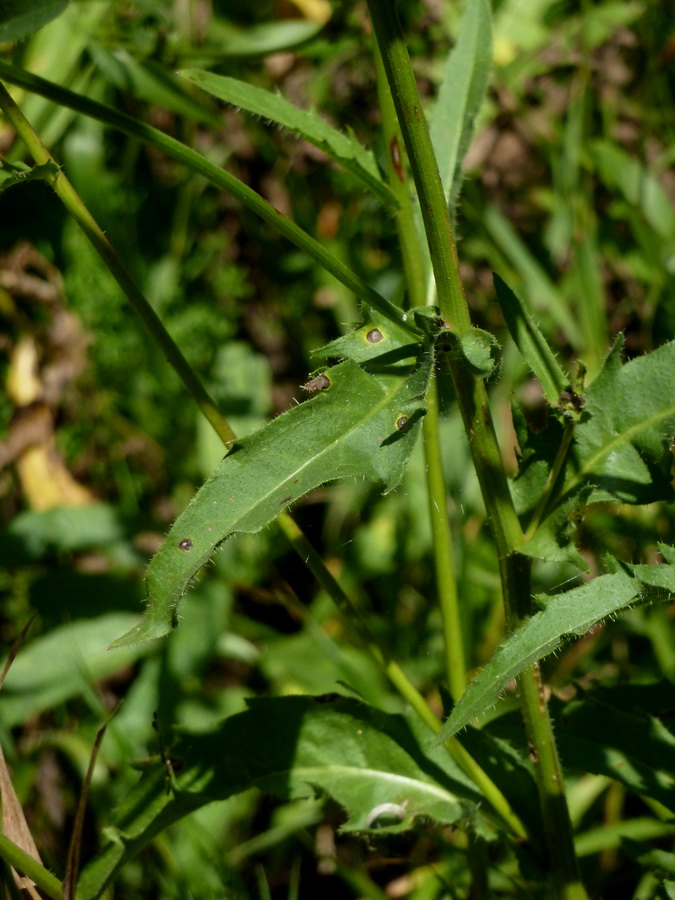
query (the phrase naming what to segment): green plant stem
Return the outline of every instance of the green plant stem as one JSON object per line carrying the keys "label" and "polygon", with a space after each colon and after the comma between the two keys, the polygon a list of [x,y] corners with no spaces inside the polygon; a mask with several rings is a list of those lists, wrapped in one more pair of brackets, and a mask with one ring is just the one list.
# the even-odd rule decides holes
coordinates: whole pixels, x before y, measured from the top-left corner
{"label": "green plant stem", "polygon": [[426,477],[433,546],[436,581],[443,624],[447,679],[451,695],[456,703],[466,687],[466,666],[464,648],[461,611],[458,593],[451,532],[447,502],[447,492],[443,469],[439,428],[440,417],[438,399],[437,380],[432,378],[427,400],[427,412],[423,424],[423,433],[426,467]]}
{"label": "green plant stem", "polygon": [[[392,94],[418,194],[432,262],[441,313],[452,329],[462,334],[471,327],[470,315],[463,291],[454,237],[438,168],[397,12],[391,0],[367,0],[371,18]],[[524,537],[511,499],[484,383],[472,375],[462,358],[448,354],[448,362],[498,554],[507,626],[512,631],[530,612],[529,561],[515,552]],[[529,740],[533,749],[540,805],[545,825],[550,868],[557,896],[566,900],[581,900],[586,897],[574,852],[572,829],[566,802],[562,773],[538,670],[531,666],[519,680],[521,703]]]}
{"label": "green plant stem", "polygon": [[425,305],[425,292],[426,272],[419,236],[415,224],[411,200],[411,186],[407,169],[408,162],[398,121],[382,60],[377,44],[373,41],[373,51],[376,69],[376,81],[383,139],[385,147],[384,162],[389,186],[399,202],[399,207],[395,214],[395,222],[399,239],[409,303],[411,307]]}
{"label": "green plant stem", "polygon": [[531,540],[540,525],[568,452],[574,431],[574,421],[570,420],[566,424],[563,434],[562,440],[555,459],[547,478],[543,490],[525,534],[525,540]]}
{"label": "green plant stem", "polygon": [[[82,229],[131,303],[135,311],[182,381],[198,407],[227,447],[236,439],[234,433],[188,362],[165,328],[161,321],[128,272],[105,234],[96,222],[63,172],[59,168],[55,175],[49,179],[53,189],[68,211]],[[24,142],[37,165],[56,164],[53,158],[4,86],[0,82],[0,107],[13,127]]]}
{"label": "green plant stem", "polygon": [[446,204],[442,182],[396,9],[391,0],[367,0],[380,54],[382,58],[418,195],[434,272],[440,309],[449,327],[461,334],[472,327],[459,270],[459,265],[449,212]]}
{"label": "green plant stem", "polygon": [[[449,517],[446,498],[447,494],[442,462],[439,428],[440,416],[436,380],[432,379],[427,396],[427,412],[424,418],[423,433],[429,510],[433,541],[436,582],[443,624],[447,679],[452,697],[457,700],[466,686],[466,666]],[[378,98],[382,121],[382,130],[386,148],[386,167],[390,186],[399,201],[399,208],[395,219],[411,306],[423,306],[426,301],[426,270],[413,215],[410,187],[405,162],[403,141],[379,48],[374,44]]]}
{"label": "green plant stem", "polygon": [[64,895],[60,881],[31,856],[0,832],[0,857],[13,868],[27,878],[33,881],[38,888],[54,900],[64,900]]}
{"label": "green plant stem", "polygon": [[400,309],[381,295],[330,252],[318,241],[281,213],[248,186],[192,149],[151,126],[97,102],[78,95],[37,76],[19,69],[0,60],[0,78],[38,94],[112,127],[159,150],[230,194],[272,226],[317,262],[358,297],[366,301],[374,308],[412,333],[417,331]]}

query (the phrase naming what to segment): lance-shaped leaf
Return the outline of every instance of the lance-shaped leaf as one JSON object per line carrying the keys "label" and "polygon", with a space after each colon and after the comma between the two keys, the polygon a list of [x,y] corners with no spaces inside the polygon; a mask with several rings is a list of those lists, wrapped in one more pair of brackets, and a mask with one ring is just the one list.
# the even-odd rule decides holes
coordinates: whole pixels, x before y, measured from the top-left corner
{"label": "lance-shaped leaf", "polygon": [[322,349],[322,355],[349,357],[314,380],[318,395],[280,416],[254,434],[236,443],[173,526],[164,545],[149,564],[147,575],[148,603],[142,623],[111,645],[115,648],[161,637],[176,624],[176,606],[196,573],[230,534],[258,532],[298,498],[325,482],[350,476],[363,476],[384,485],[387,492],[398,485],[418,436],[432,363],[432,339],[410,344],[406,331],[374,314],[366,326]]}
{"label": "lance-shaped leaf", "polygon": [[[616,499],[625,503],[642,504],[675,498],[672,482],[673,453],[671,447],[675,431],[675,342],[668,343],[651,353],[621,364],[623,340],[619,339],[610,353],[601,372],[585,391],[586,402],[577,424],[558,479],[534,539],[518,548],[522,553],[540,557],[542,548],[557,545],[561,553],[556,558],[579,562],[569,537],[570,518],[585,503]],[[557,419],[550,417],[547,426],[537,433],[527,430],[523,422],[516,422],[522,457],[519,473],[512,485],[515,505],[526,526],[538,503],[563,440],[563,427]]]}
{"label": "lance-shaped leaf", "polygon": [[570,379],[562,370],[546,340],[534,321],[528,309],[503,280],[495,273],[493,277],[498,301],[507,326],[514,342],[530,367],[539,380],[544,394],[551,405],[557,404],[562,391],[570,385]]}
{"label": "lance-shaped leaf", "polygon": [[310,798],[317,792],[329,795],[344,808],[348,818],[341,830],[393,832],[408,829],[418,817],[428,817],[442,824],[452,824],[471,816],[481,798],[473,785],[446,753],[431,758],[422,748],[425,740],[403,717],[380,712],[350,698],[316,698],[295,696],[251,701],[251,709],[226,719],[212,734],[182,734],[170,751],[175,765],[172,785],[167,783],[167,769],[160,761],[143,776],[118,809],[113,826],[107,830],[109,842],[83,872],[77,890],[82,900],[98,898],[120,867],[167,826],[205,804],[224,799],[252,787],[285,799]]}
{"label": "lance-shaped leaf", "polygon": [[[434,743],[439,745],[493,706],[508,683],[527,667],[555,650],[567,636],[583,635],[590,627],[610,615],[643,600],[670,599],[675,593],[675,567],[671,562],[657,566],[626,566],[624,570],[598,577],[588,583],[560,595],[552,596],[540,595],[535,598],[545,608],[529,619],[500,646],[484,669],[472,680]],[[664,558],[672,557],[672,548],[661,548]]]}
{"label": "lance-shaped leaf", "polygon": [[460,191],[462,176],[461,164],[473,134],[475,120],[485,95],[489,79],[492,60],[491,12],[489,0],[476,0],[466,5],[460,24],[456,43],[448,58],[439,91],[438,100],[430,118],[430,133],[449,207],[453,209]]}
{"label": "lance-shaped leaf", "polygon": [[335,161],[351,172],[385,202],[395,207],[399,206],[397,198],[381,177],[374,155],[360,143],[352,133],[346,134],[334,128],[314,111],[301,110],[279,95],[239,80],[198,69],[186,69],[178,73],[215,97],[286,128],[313,144]]}

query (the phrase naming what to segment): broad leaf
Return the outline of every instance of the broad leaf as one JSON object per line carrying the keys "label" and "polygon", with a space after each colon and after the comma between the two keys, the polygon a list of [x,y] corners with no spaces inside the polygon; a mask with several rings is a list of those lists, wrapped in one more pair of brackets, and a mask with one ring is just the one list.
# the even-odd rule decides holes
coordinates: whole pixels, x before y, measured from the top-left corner
{"label": "broad leaf", "polygon": [[432,362],[432,339],[410,344],[407,332],[373,313],[367,325],[321,350],[323,357],[348,357],[305,385],[318,393],[313,399],[291,409],[249,437],[237,442],[171,529],[164,545],[151,562],[147,573],[148,605],[142,623],[111,646],[118,647],[162,637],[176,624],[176,606],[195,574],[230,534],[258,532],[288,506],[315,487],[329,481],[350,476],[365,476],[391,490],[399,483],[419,433]]}
{"label": "broad leaf", "polygon": [[353,134],[346,135],[334,128],[314,111],[301,110],[281,96],[242,81],[197,69],[189,69],[179,72],[182,76],[217,98],[286,128],[313,144],[338,163],[355,175],[385,202],[396,207],[398,202],[394,194],[382,179],[373,154],[362,145]]}
{"label": "broad leaf", "polygon": [[[570,540],[571,515],[586,503],[617,499],[625,503],[640,504],[673,499],[672,471],[673,457],[671,442],[675,434],[675,341],[664,345],[652,353],[622,364],[620,357],[622,342],[618,339],[601,372],[585,391],[586,402],[578,422],[555,489],[533,540],[520,545],[519,551],[528,555],[580,561]],[[550,416],[546,428],[536,433],[526,428],[523,422],[516,421],[522,457],[519,473],[512,486],[516,507],[526,526],[544,491],[547,478],[561,445],[563,426],[556,418]],[[556,546],[558,554],[548,552]]]}
{"label": "broad leaf", "polygon": [[132,624],[134,617],[131,613],[110,613],[96,618],[76,621],[57,627],[26,644],[18,655],[8,674],[0,696],[0,718],[6,728],[20,724],[46,710],[51,710],[70,698],[90,695],[94,684],[133,664],[149,648],[139,647],[125,649],[120,655],[107,653],[104,649],[113,635]]}
{"label": "broad leaf", "polygon": [[31,0],[27,4],[26,0],[0,0],[0,43],[20,40],[34,33],[63,12],[68,4],[68,0]]}
{"label": "broad leaf", "polygon": [[[675,803],[675,737],[657,716],[640,709],[630,707],[621,690],[605,692],[600,690],[583,694],[580,698],[564,705],[557,701],[551,706],[556,724],[556,736],[562,757],[571,769],[605,775],[617,780],[633,791],[654,798],[672,810]],[[673,687],[669,684],[670,702],[662,711],[667,716],[673,715]]]}
{"label": "broad leaf", "polygon": [[627,566],[627,570],[601,576],[577,588],[556,596],[540,595],[535,598],[545,608],[529,619],[500,646],[484,669],[472,680],[434,743],[436,747],[463,728],[473,719],[484,713],[495,704],[506,685],[527,667],[555,650],[566,637],[584,634],[591,626],[612,614],[643,600],[665,599],[675,595],[675,565],[669,563],[658,566]]}
{"label": "broad leaf", "polygon": [[617,499],[626,503],[643,504],[661,500],[672,500],[675,496],[672,484],[672,470],[673,456],[670,445],[675,433],[675,342],[671,342],[622,366],[620,355],[623,341],[617,341],[601,372],[587,389],[584,421],[576,428],[562,494],[566,497],[584,483],[592,483],[596,488],[592,500]]}
{"label": "broad leaf", "polygon": [[251,701],[251,709],[227,719],[211,734],[182,734],[170,751],[175,764],[173,786],[167,780],[167,767],[159,762],[145,773],[117,812],[108,843],[83,872],[77,889],[82,900],[99,897],[117,869],[170,824],[211,801],[224,799],[252,787],[285,799],[309,797],[318,791],[329,795],[343,807],[348,817],[342,831],[398,832],[409,828],[417,818],[427,817],[444,824],[453,824],[472,815],[480,795],[446,753],[433,760],[421,748],[421,742],[403,717],[382,713],[352,699],[313,698],[296,696]]}

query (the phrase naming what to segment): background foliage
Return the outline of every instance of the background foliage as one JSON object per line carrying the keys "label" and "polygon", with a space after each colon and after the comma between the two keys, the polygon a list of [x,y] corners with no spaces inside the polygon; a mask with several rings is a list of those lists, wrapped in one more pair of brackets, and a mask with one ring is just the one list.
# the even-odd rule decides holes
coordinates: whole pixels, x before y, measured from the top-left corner
{"label": "background foliage", "polygon": [[[120,696],[126,701],[106,733],[92,787],[83,856],[93,856],[111,811],[138,780],[128,761],[155,755],[183,729],[206,731],[256,697],[353,692],[393,717],[405,708],[275,527],[226,542],[187,599],[182,624],[165,643],[107,653],[103,648],[137,621],[145,563],[223,452],[87,242],[46,185],[36,180],[0,195],[0,363],[7,390],[0,401],[2,640],[8,647],[33,610],[39,614],[0,696],[0,738],[46,865],[61,875],[78,792],[97,728]],[[490,91],[481,110],[456,213],[462,264],[475,324],[505,335],[489,273],[497,270],[526,301],[562,360],[582,358],[594,376],[620,331],[630,359],[665,344],[675,333],[674,35],[665,3],[503,2],[494,3],[494,62]],[[197,65],[274,90],[355,135],[384,160],[365,7],[348,3],[184,3],[77,0],[33,36],[4,47],[8,59],[42,76],[146,120],[225,166],[320,240],[386,297],[401,300],[402,276],[394,225],[376,200],[307,143],[257,117],[218,103],[171,73]],[[292,406],[317,363],[309,352],[346,332],[360,317],[353,296],[237,202],[152,149],[28,93],[18,99],[240,436]],[[571,769],[570,802],[588,882],[599,897],[657,897],[675,868],[669,845],[672,794],[673,624],[669,606],[631,610],[563,648],[546,663],[563,760]],[[119,874],[121,897],[407,896],[415,899],[466,895],[470,867],[477,865],[462,832],[425,825],[375,841],[351,833],[339,804],[291,791],[260,792],[253,786],[172,825]],[[361,480],[315,490],[293,509],[298,521],[361,608],[370,626],[440,713],[445,705],[441,623],[436,603],[420,448],[398,491],[387,497]],[[502,635],[497,568],[477,485],[448,386],[439,385],[447,401],[443,435],[470,667],[485,666]],[[606,551],[633,564],[654,562],[658,540],[674,544],[672,506],[616,506],[591,510],[581,528],[581,549],[592,571],[599,571]],[[459,5],[399,2],[421,91],[430,107],[458,26]],[[491,387],[503,445],[516,461],[509,406],[512,392],[526,400],[532,387],[523,361],[507,342],[500,378]],[[521,896],[513,853],[496,841],[484,847],[492,896]],[[646,709],[659,736],[653,747],[618,745],[609,762],[599,747],[611,726],[624,735],[640,733]],[[491,739],[519,746],[509,688],[495,710]],[[578,576],[565,562],[535,568],[535,590]],[[563,702],[596,686],[594,722]],[[7,127],[0,135],[4,157],[18,164],[25,151]],[[258,705],[261,743],[274,740]]]}

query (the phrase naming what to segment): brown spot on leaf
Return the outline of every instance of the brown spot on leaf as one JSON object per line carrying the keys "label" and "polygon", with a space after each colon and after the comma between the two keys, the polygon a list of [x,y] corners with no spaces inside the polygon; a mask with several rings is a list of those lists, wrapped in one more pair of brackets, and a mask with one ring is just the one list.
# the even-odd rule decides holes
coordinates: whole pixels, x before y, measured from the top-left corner
{"label": "brown spot on leaf", "polygon": [[330,387],[331,382],[328,376],[322,373],[313,378],[309,381],[301,386],[304,391],[313,392],[324,390]]}
{"label": "brown spot on leaf", "polygon": [[193,540],[185,538],[181,540],[178,545],[179,549],[188,552],[193,548]]}
{"label": "brown spot on leaf", "polygon": [[381,331],[377,328],[372,328],[366,335],[366,340],[370,343],[377,343],[381,341],[384,337]]}
{"label": "brown spot on leaf", "polygon": [[408,416],[402,415],[397,419],[396,424],[397,429],[403,430],[407,424],[408,420]]}

